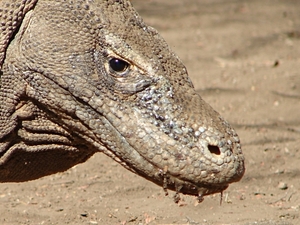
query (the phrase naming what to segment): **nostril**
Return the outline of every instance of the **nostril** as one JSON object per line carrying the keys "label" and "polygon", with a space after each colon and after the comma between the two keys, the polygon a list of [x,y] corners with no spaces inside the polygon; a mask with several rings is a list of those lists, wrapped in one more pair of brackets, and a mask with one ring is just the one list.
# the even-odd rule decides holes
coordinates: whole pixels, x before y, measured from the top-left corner
{"label": "nostril", "polygon": [[212,145],[208,145],[208,149],[212,154],[219,155],[221,154],[219,147]]}

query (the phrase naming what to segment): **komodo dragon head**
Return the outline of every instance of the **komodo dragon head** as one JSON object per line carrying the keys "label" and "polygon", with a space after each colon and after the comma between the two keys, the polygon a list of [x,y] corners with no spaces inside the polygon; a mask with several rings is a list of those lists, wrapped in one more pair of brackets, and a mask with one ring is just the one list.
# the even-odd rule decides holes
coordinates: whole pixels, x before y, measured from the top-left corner
{"label": "komodo dragon head", "polygon": [[186,68],[155,29],[146,25],[128,0],[38,0],[25,1],[17,0],[1,0],[0,5],[1,32],[0,37],[1,86],[0,93],[0,182],[22,182],[63,171],[77,164],[85,161],[96,152],[103,152],[131,171],[167,189],[191,195],[202,196],[223,191],[231,183],[240,180],[244,173],[244,160],[238,136],[228,123],[197,94],[188,76]]}

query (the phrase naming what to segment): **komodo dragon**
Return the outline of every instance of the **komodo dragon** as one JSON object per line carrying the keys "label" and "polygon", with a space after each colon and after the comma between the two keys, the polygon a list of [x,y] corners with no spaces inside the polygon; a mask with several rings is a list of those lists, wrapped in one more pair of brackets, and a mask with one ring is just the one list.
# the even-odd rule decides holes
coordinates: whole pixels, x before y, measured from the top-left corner
{"label": "komodo dragon", "polygon": [[230,125],[197,94],[188,76],[186,68],[154,28],[146,25],[128,0],[0,0],[0,63],[1,67],[0,94],[0,182],[23,182],[66,170],[79,163],[84,162],[96,152],[103,152],[129,170],[163,187],[180,193],[198,196],[200,201],[206,195],[221,192],[227,188],[229,184],[240,180],[244,173],[244,161],[239,138]]}

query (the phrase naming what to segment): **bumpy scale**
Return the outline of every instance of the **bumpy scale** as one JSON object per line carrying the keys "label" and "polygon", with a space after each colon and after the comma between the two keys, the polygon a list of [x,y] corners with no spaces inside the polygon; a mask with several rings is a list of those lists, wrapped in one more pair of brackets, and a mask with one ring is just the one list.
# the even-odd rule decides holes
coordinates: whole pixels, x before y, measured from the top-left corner
{"label": "bumpy scale", "polygon": [[195,91],[184,66],[155,29],[146,25],[127,0],[97,0],[93,1],[73,0],[33,0],[29,1],[13,0],[1,0],[0,5],[0,63],[1,67],[0,94],[0,182],[22,182],[63,171],[77,164],[85,161],[96,152],[103,152],[130,170],[163,187],[181,193],[198,196],[201,201],[203,196],[225,190],[230,183],[240,180],[244,173],[244,160],[238,135],[223,118],[206,103],[201,98]]}

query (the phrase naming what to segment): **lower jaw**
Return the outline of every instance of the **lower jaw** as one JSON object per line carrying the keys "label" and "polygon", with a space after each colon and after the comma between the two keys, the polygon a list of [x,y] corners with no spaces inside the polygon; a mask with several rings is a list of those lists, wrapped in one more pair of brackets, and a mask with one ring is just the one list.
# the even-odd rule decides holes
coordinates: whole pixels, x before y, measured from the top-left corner
{"label": "lower jaw", "polygon": [[147,179],[155,183],[160,186],[164,189],[165,195],[168,195],[168,190],[170,190],[175,191],[174,200],[177,203],[180,199],[180,193],[186,195],[195,196],[197,197],[199,202],[202,202],[204,196],[213,194],[217,193],[221,193],[228,188],[229,184],[228,183],[218,184],[195,184],[189,181],[187,181],[181,180],[171,175],[162,173],[158,173],[157,176],[153,177],[144,177]]}

